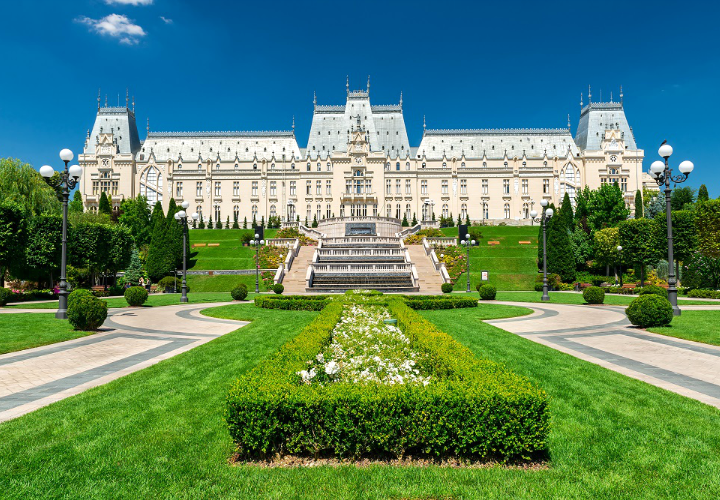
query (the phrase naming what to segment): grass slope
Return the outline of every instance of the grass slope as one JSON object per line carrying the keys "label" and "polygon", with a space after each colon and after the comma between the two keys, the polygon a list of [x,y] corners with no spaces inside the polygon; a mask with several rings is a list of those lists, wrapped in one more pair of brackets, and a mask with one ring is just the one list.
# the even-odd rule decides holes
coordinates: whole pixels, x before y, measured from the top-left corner
{"label": "grass slope", "polygon": [[265,310],[246,304],[225,306],[209,312],[213,315],[253,321],[250,325],[171,359],[0,425],[0,490],[6,498],[66,497],[75,498],[273,498],[313,499],[462,498],[716,498],[720,493],[720,436],[716,431],[720,421],[719,410],[577,359],[482,323],[480,319],[526,312],[484,303],[477,308],[422,313],[481,356],[501,362],[542,386],[552,397],[551,468],[538,471],[502,468],[454,469],[434,467],[331,467],[276,469],[227,465],[233,447],[221,416],[229,384],[295,335],[316,313]]}
{"label": "grass slope", "polygon": [[44,314],[26,313],[10,314],[2,313],[0,317],[0,354],[22,350],[77,338],[89,335],[95,332],[74,331],[68,321],[58,320],[51,313]]}
{"label": "grass slope", "polygon": [[[243,233],[252,234],[252,230],[215,229],[189,230],[190,256],[190,270],[220,270],[249,269],[254,268],[255,253],[253,248],[241,246],[240,239]],[[219,244],[219,246],[192,247],[196,244]]]}
{"label": "grass slope", "polygon": [[[674,317],[670,326],[648,328],[649,331],[668,336],[715,345],[720,345],[720,330],[717,325],[720,324],[720,310],[708,310],[704,311],[683,311],[681,316]],[[682,302],[678,304],[682,307]]]}

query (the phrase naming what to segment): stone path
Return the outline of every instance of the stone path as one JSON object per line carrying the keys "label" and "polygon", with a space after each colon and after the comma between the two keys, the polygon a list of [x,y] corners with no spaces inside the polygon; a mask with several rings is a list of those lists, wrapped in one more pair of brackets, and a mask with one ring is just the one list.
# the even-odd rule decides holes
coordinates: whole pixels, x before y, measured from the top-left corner
{"label": "stone path", "polygon": [[[488,323],[520,336],[637,379],[720,408],[720,346],[714,346],[656,334],[633,327],[627,319],[622,306],[600,306],[498,302],[504,304],[526,307],[534,310],[533,314],[523,317],[486,321]],[[682,306],[682,310],[720,310],[719,306],[699,305],[695,306]]]}
{"label": "stone path", "polygon": [[[100,332],[86,337],[21,351],[0,355],[0,422],[14,418],[93,387],[103,384],[191,349],[248,324],[244,322],[211,318],[201,315],[199,310],[228,303],[208,303],[146,308],[112,309]],[[12,309],[3,312],[54,313],[54,310]]]}

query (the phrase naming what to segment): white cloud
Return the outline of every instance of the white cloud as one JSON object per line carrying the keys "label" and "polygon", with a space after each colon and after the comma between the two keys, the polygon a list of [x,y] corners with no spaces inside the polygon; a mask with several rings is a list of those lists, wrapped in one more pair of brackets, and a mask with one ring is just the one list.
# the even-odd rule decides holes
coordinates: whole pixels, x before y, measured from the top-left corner
{"label": "white cloud", "polygon": [[168,24],[172,24],[173,22],[173,20],[169,18],[163,17],[165,16],[160,16],[160,19],[165,22],[164,23]]}
{"label": "white cloud", "polygon": [[84,16],[76,19],[76,21],[89,26],[91,30],[97,33],[119,39],[120,43],[130,45],[134,45],[138,43],[140,38],[147,34],[142,27],[134,23],[124,15],[111,14],[101,19],[92,19]]}
{"label": "white cloud", "polygon": [[135,6],[142,5],[151,5],[153,2],[153,0],[105,0],[105,3],[109,5],[115,4],[126,5],[131,5]]}

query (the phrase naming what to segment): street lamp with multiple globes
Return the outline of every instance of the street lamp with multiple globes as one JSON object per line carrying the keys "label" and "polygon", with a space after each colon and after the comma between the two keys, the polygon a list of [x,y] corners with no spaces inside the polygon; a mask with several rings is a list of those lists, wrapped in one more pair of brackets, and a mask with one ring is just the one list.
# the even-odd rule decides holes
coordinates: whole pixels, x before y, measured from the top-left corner
{"label": "street lamp with multiple globes", "polygon": [[259,293],[259,249],[265,242],[260,238],[259,234],[256,233],[251,243],[256,249],[256,280],[255,293]]}
{"label": "street lamp with multiple globes", "polygon": [[467,285],[466,292],[471,292],[470,285],[470,258],[469,254],[470,246],[476,246],[476,240],[470,240],[470,235],[466,233],[465,238],[466,239],[461,241],[461,244],[466,247],[467,253]]}
{"label": "street lamp with multiple globes", "polygon": [[678,316],[682,313],[677,304],[677,280],[675,274],[673,251],[671,207],[671,193],[670,182],[677,184],[686,181],[694,166],[692,162],[686,160],[680,163],[678,169],[682,175],[672,176],[672,170],[669,166],[668,159],[672,155],[673,149],[670,145],[663,142],[657,153],[665,160],[663,161],[656,161],[651,164],[649,174],[656,182],[660,186],[665,185],[666,210],[667,224],[668,254],[668,298],[672,306],[674,315]]}
{"label": "street lamp with multiple globes", "polygon": [[[622,267],[622,253],[623,247],[619,245],[617,247],[618,254],[619,268],[619,283],[621,287],[623,286]],[[618,280],[616,278],[616,285],[618,284]]]}
{"label": "street lamp with multiple globes", "polygon": [[533,210],[530,213],[531,219],[535,222],[542,222],[543,244],[543,293],[541,299],[543,301],[549,301],[550,299],[548,293],[547,268],[547,254],[546,231],[546,223],[553,215],[555,211],[551,208],[547,208],[548,204],[548,200],[544,199],[540,202],[543,210],[541,217],[538,217],[537,211]]}
{"label": "street lamp with multiple globes", "polygon": [[[183,264],[182,285],[181,289],[182,293],[180,301],[182,303],[188,302],[187,293],[187,284],[186,280],[187,264],[187,245],[188,223],[188,219],[186,211],[189,206],[189,201],[183,201],[181,205],[183,210],[175,213],[174,217],[182,227],[183,235]],[[199,217],[199,213],[192,213],[192,219],[196,221]]]}
{"label": "street lamp with multiple globes", "polygon": [[[64,164],[64,170],[60,172],[62,192],[63,225],[62,226],[62,243],[59,292],[59,305],[55,317],[59,319],[67,319],[67,298],[68,294],[66,277],[67,257],[67,239],[68,209],[69,191],[75,188],[82,174],[82,168],[78,165],[73,165],[68,168],[68,163],[73,159],[74,155],[72,151],[68,149],[62,149],[59,155]],[[47,179],[51,178],[56,171],[50,165],[44,165],[39,170],[40,174]]]}

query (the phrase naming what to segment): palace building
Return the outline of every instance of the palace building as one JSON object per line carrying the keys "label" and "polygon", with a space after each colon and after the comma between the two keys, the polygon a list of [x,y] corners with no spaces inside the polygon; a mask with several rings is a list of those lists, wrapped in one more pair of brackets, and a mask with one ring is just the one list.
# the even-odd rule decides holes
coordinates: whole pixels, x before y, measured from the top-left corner
{"label": "palace building", "polygon": [[603,183],[617,183],[632,210],[635,191],[651,181],[642,171],[644,152],[638,148],[625,114],[621,91],[620,102],[592,102],[591,93],[581,111],[575,137],[569,128],[531,129],[425,129],[419,145],[410,146],[403,115],[402,93],[398,105],[371,105],[369,87],[364,90],[348,91],[345,105],[319,105],[314,98],[313,118],[306,147],[300,147],[294,129],[283,131],[150,132],[149,127],[144,142],[139,137],[133,106],[111,107],[98,105],[94,126],[88,134],[78,163],[85,169],[80,188],[86,209],[95,211],[103,190],[116,208],[126,197],[146,196],[152,206],[159,200],[166,209],[171,198],[191,203],[189,211],[201,213],[204,220],[221,221],[276,217],[288,220],[370,215],[423,220],[441,216],[509,224],[530,223],[530,211],[544,198],[559,205],[567,191],[571,199],[585,186],[595,189]]}

